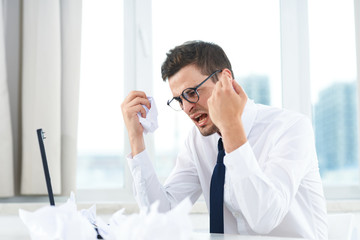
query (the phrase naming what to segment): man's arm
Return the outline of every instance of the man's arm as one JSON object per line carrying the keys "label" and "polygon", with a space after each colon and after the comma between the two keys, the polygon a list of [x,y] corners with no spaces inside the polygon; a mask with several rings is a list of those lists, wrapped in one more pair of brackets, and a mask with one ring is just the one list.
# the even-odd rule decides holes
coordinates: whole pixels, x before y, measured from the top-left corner
{"label": "man's arm", "polygon": [[142,117],[146,118],[146,112],[142,105],[146,105],[149,109],[151,108],[149,100],[147,98],[145,93],[141,91],[131,91],[125,99],[121,106],[124,122],[128,132],[128,135],[132,153],[132,156],[134,156],[145,150],[145,145],[143,135],[143,128],[139,121],[137,113],[140,112]]}
{"label": "man's arm", "polygon": [[[300,185],[301,184],[307,185],[307,193],[301,198],[309,198],[303,201],[311,201],[309,208],[313,205],[319,206],[324,203],[321,195],[322,189],[321,183],[318,175],[315,146],[312,133],[311,122],[304,117],[285,126],[281,126],[283,133],[276,141],[272,142],[273,146],[266,158],[261,159],[261,165],[255,155],[249,142],[245,144],[231,153],[226,155],[224,161],[227,173],[226,179],[227,189],[225,196],[226,201],[235,209],[235,216],[239,211],[245,217],[252,230],[260,234],[266,234],[272,231],[281,223],[293,204]],[[303,209],[303,212],[311,211],[315,214],[318,214],[319,209]],[[306,182],[302,182],[305,176],[307,176]]]}
{"label": "man's arm", "polygon": [[187,197],[194,203],[198,198],[201,193],[200,185],[195,166],[191,160],[191,156],[186,146],[178,156],[177,163],[165,186],[160,183],[150,160],[145,149],[143,134],[143,128],[139,121],[137,113],[140,112],[142,117],[146,117],[146,112],[142,105],[146,106],[150,109],[150,103],[147,98],[145,93],[140,91],[132,91],[125,99],[121,106],[124,120],[128,133],[132,153],[127,159],[134,181],[134,192],[136,200],[141,207],[148,207],[154,202],[159,201],[159,211],[165,212],[169,210],[182,200]]}
{"label": "man's arm", "polygon": [[212,96],[208,99],[209,113],[212,121],[219,129],[223,140],[225,151],[229,153],[246,143],[247,139],[241,118],[248,98],[246,94],[239,84],[232,78],[231,73],[228,69],[224,69],[219,77],[220,78],[213,90]]}
{"label": "man's arm", "polygon": [[234,211],[234,216],[242,214],[254,232],[262,234],[268,233],[281,223],[288,212],[303,178],[308,172],[312,171],[312,191],[317,192],[315,199],[320,204],[323,200],[321,194],[321,183],[316,175],[313,165],[317,163],[313,132],[312,131],[311,122],[301,118],[286,127],[292,121],[287,121],[278,128],[283,130],[282,137],[274,146],[262,166],[259,165],[259,161],[256,157],[246,137],[241,118],[247,98],[243,90],[231,77],[225,70],[218,81],[211,97],[208,101],[210,116],[213,122],[219,129],[223,138],[226,155],[224,161],[226,168],[226,178],[225,199]]}
{"label": "man's arm", "polygon": [[178,155],[174,169],[166,181],[164,187],[159,181],[152,164],[146,151],[142,152],[134,157],[133,159],[129,157],[128,161],[131,172],[134,179],[134,194],[139,206],[148,207],[152,204],[157,201],[159,202],[159,212],[165,212],[170,210],[187,197],[191,200],[194,204],[201,194],[201,189],[198,175],[195,164],[192,160],[191,154],[185,146]]}

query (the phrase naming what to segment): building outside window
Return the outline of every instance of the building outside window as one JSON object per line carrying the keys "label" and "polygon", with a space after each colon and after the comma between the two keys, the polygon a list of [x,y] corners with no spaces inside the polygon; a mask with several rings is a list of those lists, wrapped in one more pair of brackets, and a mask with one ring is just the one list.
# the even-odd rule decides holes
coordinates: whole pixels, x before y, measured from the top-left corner
{"label": "building outside window", "polygon": [[345,1],[309,1],[310,56],[310,60],[313,113],[313,122],[315,130],[317,152],[322,179],[325,186],[338,185],[359,185],[358,133],[358,97],[357,92],[358,84],[356,81],[356,59],[354,13],[353,1],[347,0]]}

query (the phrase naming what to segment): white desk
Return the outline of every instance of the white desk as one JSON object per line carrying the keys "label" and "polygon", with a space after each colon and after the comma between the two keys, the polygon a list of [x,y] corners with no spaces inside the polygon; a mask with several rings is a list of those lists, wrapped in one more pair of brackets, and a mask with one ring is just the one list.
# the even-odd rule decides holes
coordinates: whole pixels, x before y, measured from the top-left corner
{"label": "white desk", "polygon": [[[10,215],[6,216],[2,215],[0,218],[0,239],[13,240],[30,240],[30,236],[26,227],[18,216]],[[211,234],[203,232],[193,232],[191,240],[276,240],[274,239],[281,240],[295,240],[295,238],[285,238],[273,237],[251,236],[232,235],[224,234],[226,235],[220,234]]]}
{"label": "white desk", "polygon": [[295,240],[300,238],[285,238],[275,237],[255,236],[233,235],[225,234],[218,234],[200,233],[194,232],[192,235],[192,236],[191,240]]}

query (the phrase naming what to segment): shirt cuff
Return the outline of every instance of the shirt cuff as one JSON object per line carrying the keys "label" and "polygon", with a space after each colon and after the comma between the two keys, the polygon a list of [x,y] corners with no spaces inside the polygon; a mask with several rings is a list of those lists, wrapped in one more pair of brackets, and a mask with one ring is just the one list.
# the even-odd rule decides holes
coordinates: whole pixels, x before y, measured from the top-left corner
{"label": "shirt cuff", "polygon": [[155,172],[151,161],[146,150],[145,150],[134,156],[131,155],[131,152],[127,157],[127,161],[131,172],[135,182],[142,183],[151,177]]}

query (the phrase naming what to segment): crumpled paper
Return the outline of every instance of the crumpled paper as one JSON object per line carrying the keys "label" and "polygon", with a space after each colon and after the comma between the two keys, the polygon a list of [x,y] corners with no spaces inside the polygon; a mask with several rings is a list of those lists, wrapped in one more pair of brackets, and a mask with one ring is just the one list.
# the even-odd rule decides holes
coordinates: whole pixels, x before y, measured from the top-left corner
{"label": "crumpled paper", "polygon": [[31,239],[35,240],[64,239],[96,239],[97,234],[93,226],[90,222],[82,213],[77,211],[74,194],[72,193],[70,197],[66,203],[58,207],[56,206],[49,206],[43,207],[34,212],[30,212],[20,209],[19,210],[19,215],[24,224],[26,225],[30,233]]}
{"label": "crumpled paper", "polygon": [[140,111],[138,114],[139,120],[142,125],[144,129],[144,134],[146,134],[149,132],[154,132],[158,127],[158,123],[157,119],[158,113],[156,106],[155,101],[153,97],[148,97],[149,102],[150,100],[151,108],[149,109],[144,105],[142,105],[144,108],[146,112],[146,118],[144,118],[142,117]]}
{"label": "crumpled paper", "polygon": [[125,216],[122,209],[112,216],[108,226],[101,221],[97,221],[100,232],[104,239],[109,240],[170,240],[187,240],[191,239],[192,227],[191,221],[189,214],[192,205],[189,199],[186,199],[172,210],[165,213],[158,213],[158,202],[156,202],[151,206],[149,210],[146,208],[141,209],[139,214],[133,214],[129,216]]}
{"label": "crumpled paper", "polygon": [[88,240],[97,239],[96,226],[100,235],[106,240],[166,240],[170,239],[175,240],[188,240],[191,238],[192,226],[189,214],[192,205],[189,199],[185,199],[176,207],[169,212],[163,213],[158,213],[158,203],[154,203],[149,209],[143,207],[138,214],[124,215],[124,209],[115,212],[110,219],[108,224],[99,217],[96,216],[96,206],[94,205],[88,209],[77,211],[74,194],[72,193],[70,199],[64,204],[60,206],[46,206],[34,212],[30,212],[20,209],[19,214],[21,219],[28,228],[30,233],[31,239],[36,240],[54,239],[61,240],[70,240],[74,239],[83,240]]}

